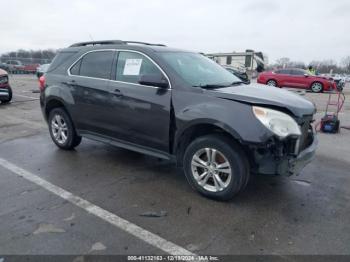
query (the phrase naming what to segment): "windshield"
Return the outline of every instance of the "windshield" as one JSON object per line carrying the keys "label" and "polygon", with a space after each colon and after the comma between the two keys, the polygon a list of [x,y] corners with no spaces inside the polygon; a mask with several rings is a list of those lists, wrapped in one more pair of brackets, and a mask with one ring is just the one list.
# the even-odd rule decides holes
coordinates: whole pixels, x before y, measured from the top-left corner
{"label": "windshield", "polygon": [[241,83],[242,81],[212,60],[200,54],[187,52],[170,52],[168,53],[162,53],[161,55],[166,61],[186,82],[192,86],[199,87],[220,87],[229,86],[236,83]]}

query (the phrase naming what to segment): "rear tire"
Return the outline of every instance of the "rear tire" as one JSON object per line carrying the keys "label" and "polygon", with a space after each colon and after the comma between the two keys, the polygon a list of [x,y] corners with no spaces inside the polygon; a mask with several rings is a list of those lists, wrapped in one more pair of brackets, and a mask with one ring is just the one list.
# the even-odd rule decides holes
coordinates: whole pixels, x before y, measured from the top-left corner
{"label": "rear tire", "polygon": [[62,108],[55,108],[50,111],[48,120],[49,128],[50,135],[54,143],[60,148],[66,150],[72,150],[81,143],[81,136],[78,136],[75,129],[70,117],[66,111]]}
{"label": "rear tire", "polygon": [[271,86],[277,87],[278,86],[276,81],[274,80],[268,80],[266,83],[266,85]]}
{"label": "rear tire", "polygon": [[184,171],[187,179],[191,186],[201,194],[209,198],[217,200],[226,201],[231,199],[237,194],[245,188],[249,179],[249,164],[245,153],[240,146],[231,139],[223,135],[207,135],[196,139],[186,148],[183,160]]}

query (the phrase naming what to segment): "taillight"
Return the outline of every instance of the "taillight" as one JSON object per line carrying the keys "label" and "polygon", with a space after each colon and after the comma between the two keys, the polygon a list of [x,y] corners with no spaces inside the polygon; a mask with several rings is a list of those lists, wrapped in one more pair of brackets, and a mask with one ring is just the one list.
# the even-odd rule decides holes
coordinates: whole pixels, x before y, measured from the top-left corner
{"label": "taillight", "polygon": [[46,85],[46,81],[44,76],[41,76],[39,79],[39,85],[40,91],[44,91]]}

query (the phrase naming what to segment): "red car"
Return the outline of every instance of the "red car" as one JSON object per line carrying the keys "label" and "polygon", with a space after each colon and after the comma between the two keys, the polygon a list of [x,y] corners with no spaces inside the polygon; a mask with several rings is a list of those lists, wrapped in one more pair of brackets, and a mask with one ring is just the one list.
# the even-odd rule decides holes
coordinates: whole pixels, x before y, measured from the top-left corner
{"label": "red car", "polygon": [[25,65],[23,69],[24,72],[27,73],[32,73],[32,74],[36,73],[37,69],[40,65],[38,64],[27,64],[29,65]]}
{"label": "red car", "polygon": [[3,103],[7,103],[11,101],[12,97],[12,92],[11,88],[9,84],[9,80],[7,72],[1,69],[0,70],[0,102]]}
{"label": "red car", "polygon": [[317,93],[325,91],[329,91],[337,88],[336,83],[330,78],[313,75],[310,75],[306,70],[300,69],[296,69],[292,68],[290,69],[279,69],[275,71],[264,72],[259,75],[257,81],[259,83],[279,87],[287,87],[296,88],[309,89],[312,91]]}

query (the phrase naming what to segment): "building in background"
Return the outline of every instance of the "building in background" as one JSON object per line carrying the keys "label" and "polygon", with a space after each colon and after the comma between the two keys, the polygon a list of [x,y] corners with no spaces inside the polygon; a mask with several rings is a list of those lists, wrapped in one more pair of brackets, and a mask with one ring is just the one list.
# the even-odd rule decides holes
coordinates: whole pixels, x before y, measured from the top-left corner
{"label": "building in background", "polygon": [[261,52],[256,52],[253,50],[247,50],[244,52],[220,53],[216,53],[206,54],[206,56],[212,59],[221,65],[234,67],[242,71],[243,69],[247,73],[250,79],[256,77],[258,73],[264,71],[267,64],[268,64],[268,60],[266,56]]}

